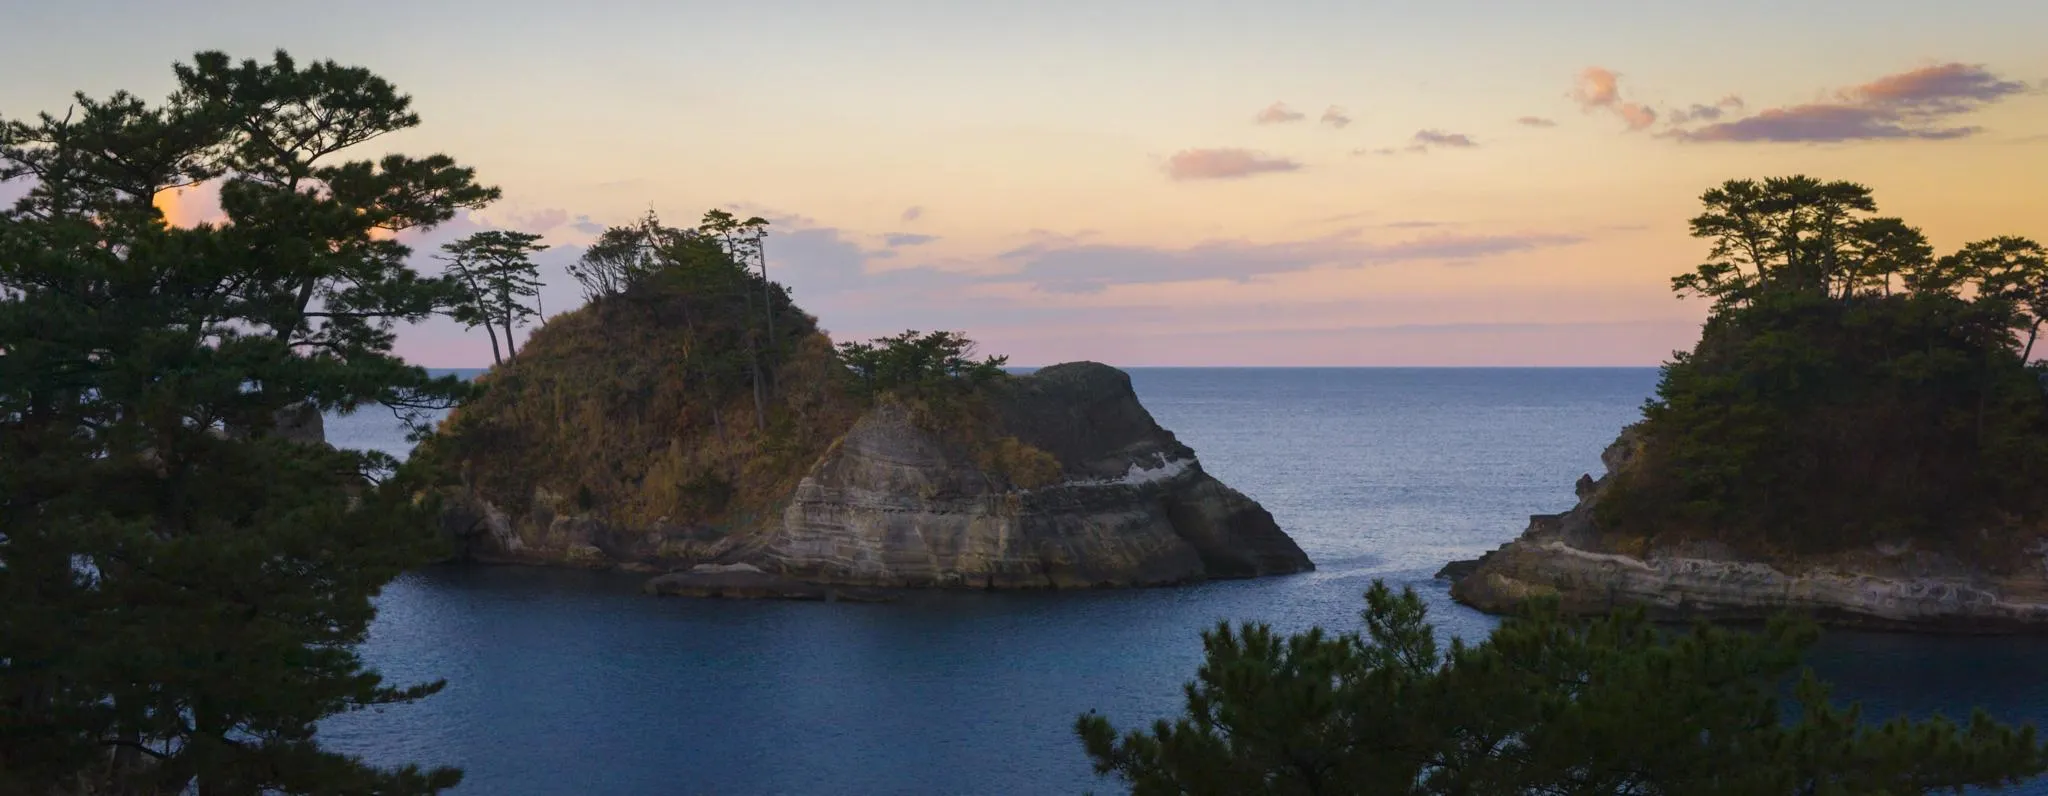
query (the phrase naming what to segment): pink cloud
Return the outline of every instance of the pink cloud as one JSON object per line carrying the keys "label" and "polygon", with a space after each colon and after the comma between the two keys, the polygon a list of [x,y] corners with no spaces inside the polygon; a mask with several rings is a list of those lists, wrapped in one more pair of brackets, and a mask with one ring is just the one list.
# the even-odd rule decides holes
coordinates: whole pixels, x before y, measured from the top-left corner
{"label": "pink cloud", "polygon": [[[1862,140],[1939,140],[1963,138],[1981,131],[1981,127],[1952,124],[1947,120],[2029,90],[2024,82],[2003,80],[1980,65],[1950,63],[1884,76],[1870,82],[1834,92],[1834,100],[1767,109],[1745,118],[1720,122],[1696,129],[1670,131],[1669,136],[1687,142],[1840,142]],[[1717,116],[1691,115],[1691,120],[1713,121]],[[1739,98],[1733,108],[1741,108]]]}
{"label": "pink cloud", "polygon": [[1543,128],[1552,127],[1556,126],[1557,122],[1547,118],[1532,116],[1524,116],[1517,119],[1516,123],[1523,126]]}
{"label": "pink cloud", "polygon": [[1282,102],[1277,101],[1260,111],[1254,118],[1256,124],[1267,124],[1286,123],[1299,121],[1305,118],[1304,114],[1291,110]]}
{"label": "pink cloud", "polygon": [[1301,169],[1303,165],[1294,160],[1239,148],[1186,149],[1168,158],[1165,170],[1173,180],[1237,179],[1264,173],[1289,172]]}
{"label": "pink cloud", "polygon": [[905,209],[900,216],[901,220],[905,222],[910,222],[918,219],[924,214],[924,209],[920,206],[912,206]]}
{"label": "pink cloud", "polygon": [[511,228],[521,232],[539,233],[559,227],[570,222],[570,214],[565,210],[558,208],[549,208],[527,213],[509,213],[504,217]]}
{"label": "pink cloud", "polygon": [[1592,66],[1581,71],[1571,96],[1585,112],[1604,110],[1612,112],[1624,121],[1630,130],[1641,130],[1653,125],[1657,117],[1656,111],[1643,104],[1627,101],[1623,98],[1619,83],[1620,74],[1604,67]]}
{"label": "pink cloud", "polygon": [[1320,118],[1320,122],[1336,128],[1341,129],[1352,122],[1352,118],[1340,107],[1333,105],[1325,110]]}

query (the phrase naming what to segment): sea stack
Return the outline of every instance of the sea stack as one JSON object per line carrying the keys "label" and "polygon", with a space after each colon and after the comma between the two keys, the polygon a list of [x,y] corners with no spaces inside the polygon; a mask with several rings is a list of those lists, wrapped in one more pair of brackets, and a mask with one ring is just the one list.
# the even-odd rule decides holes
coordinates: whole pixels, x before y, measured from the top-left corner
{"label": "sea stack", "polygon": [[763,401],[742,382],[709,385],[689,364],[691,345],[709,339],[705,312],[691,316],[684,296],[655,294],[600,301],[552,320],[510,361],[481,378],[485,394],[458,410],[419,455],[450,478],[445,525],[459,560],[618,569],[649,573],[648,591],[686,595],[866,599],[899,589],[1064,589],[1169,585],[1300,572],[1314,566],[1262,506],[1206,473],[1197,457],[1139,403],[1127,373],[1092,361],[1053,365],[1026,376],[1000,376],[944,402],[897,394],[862,395],[850,385],[834,347],[809,316],[789,307],[775,320],[779,333],[795,339],[768,374],[774,393]]}

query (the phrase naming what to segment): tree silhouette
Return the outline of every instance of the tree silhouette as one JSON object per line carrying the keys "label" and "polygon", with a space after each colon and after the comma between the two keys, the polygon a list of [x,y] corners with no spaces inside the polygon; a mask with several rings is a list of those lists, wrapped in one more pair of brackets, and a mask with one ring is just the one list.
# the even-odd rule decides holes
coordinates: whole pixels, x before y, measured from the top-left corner
{"label": "tree silhouette", "polygon": [[[370,597],[400,572],[433,556],[435,507],[422,477],[381,454],[336,449],[283,426],[279,418],[384,403],[428,435],[422,413],[452,405],[470,393],[458,378],[435,379],[391,354],[394,326],[450,310],[463,287],[415,273],[392,231],[433,226],[499,195],[446,155],[349,159],[362,144],[420,123],[405,95],[370,71],[325,60],[302,65],[280,51],[267,63],[205,51],[175,69],[178,91],[158,106],[121,92],[102,102],[80,96],[69,113],[0,123],[0,178],[32,177],[34,188],[0,220],[0,594],[0,777],[10,793],[436,793],[461,779],[455,770],[380,770],[317,745],[317,722],[341,712],[422,698],[441,686],[387,687],[355,654],[375,613]],[[218,179],[223,221],[171,228],[152,204],[162,189]]]}
{"label": "tree silhouette", "polygon": [[[537,298],[540,285],[537,266],[531,261],[531,255],[546,250],[548,246],[537,243],[541,235],[489,229],[444,245],[442,259],[448,263],[448,271],[468,289],[451,314],[471,327],[483,326],[490,336],[495,364],[515,354],[514,331],[516,326],[536,316],[536,311],[525,304],[526,300]],[[504,333],[504,357],[499,356],[498,329]]]}

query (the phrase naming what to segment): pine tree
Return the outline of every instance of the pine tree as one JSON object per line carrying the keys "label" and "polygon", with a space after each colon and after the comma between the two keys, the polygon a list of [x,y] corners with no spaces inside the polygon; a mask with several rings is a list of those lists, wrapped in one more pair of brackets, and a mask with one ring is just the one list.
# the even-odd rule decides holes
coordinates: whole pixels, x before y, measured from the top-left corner
{"label": "pine tree", "polygon": [[[2005,786],[2048,771],[2048,754],[2029,727],[2013,730],[1977,712],[1964,727],[1940,718],[1867,726],[1856,708],[1836,708],[1812,673],[1797,673],[1803,653],[1816,636],[1811,624],[1780,618],[1756,634],[1697,625],[1689,634],[1674,634],[1649,624],[1638,610],[1589,621],[1568,619],[1540,600],[1476,645],[1438,645],[1419,596],[1377,583],[1366,593],[1365,632],[1332,634],[1319,628],[1284,638],[1265,625],[1221,626],[1203,636],[1207,658],[1186,690],[1186,716],[1119,736],[1106,719],[1090,712],[1075,727],[1099,773],[1116,775],[1137,794],[1686,794],[1739,796],[1920,794],[1969,786]],[[1788,714],[1778,702],[1787,685],[1798,709]]]}
{"label": "pine tree", "polygon": [[[123,92],[101,102],[80,95],[69,114],[0,124],[0,178],[33,180],[31,193],[0,217],[0,572],[0,793],[433,793],[460,781],[454,769],[378,769],[318,747],[315,723],[343,711],[425,697],[441,684],[388,687],[355,654],[375,613],[370,598],[396,575],[432,556],[434,506],[420,478],[381,454],[343,450],[283,432],[280,417],[385,404],[427,433],[421,419],[467,394],[459,379],[432,377],[391,354],[394,325],[451,310],[462,286],[416,274],[391,232],[433,226],[499,195],[445,155],[341,161],[334,157],[386,133],[418,125],[407,97],[367,70],[324,61],[301,66],[281,51],[268,64],[207,51],[176,69],[179,91],[156,107]],[[153,204],[163,189],[217,180],[225,219],[187,229],[171,227]]]}
{"label": "pine tree", "polygon": [[[468,289],[454,310],[454,317],[472,327],[483,326],[491,340],[494,362],[500,364],[515,353],[514,328],[537,315],[535,310],[526,306],[526,300],[536,298],[540,285],[537,268],[530,256],[549,248],[537,242],[541,235],[501,230],[486,230],[444,245],[442,259],[448,263],[447,271]],[[504,335],[504,355],[499,354],[498,333],[501,328]]]}

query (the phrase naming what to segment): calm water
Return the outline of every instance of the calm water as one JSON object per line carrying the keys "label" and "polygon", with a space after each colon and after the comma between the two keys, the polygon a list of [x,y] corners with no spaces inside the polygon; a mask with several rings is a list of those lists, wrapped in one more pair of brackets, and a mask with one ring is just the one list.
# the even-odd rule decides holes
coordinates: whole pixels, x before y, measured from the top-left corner
{"label": "calm water", "polygon": [[[1519,534],[1529,514],[1567,509],[1576,477],[1598,468],[1598,455],[1654,388],[1651,369],[1139,369],[1131,372],[1143,404],[1200,455],[1208,471],[1263,503],[1319,565],[1314,574],[1166,590],[1050,595],[944,595],[885,605],[696,601],[642,597],[638,577],[514,568],[441,568],[407,576],[386,590],[366,656],[390,678],[404,682],[445,678],[449,687],[427,701],[333,721],[323,734],[332,747],[386,763],[452,764],[467,770],[463,794],[1030,794],[1117,790],[1093,775],[1070,730],[1075,714],[1099,708],[1124,727],[1177,713],[1181,686],[1200,661],[1198,633],[1221,620],[1261,620],[1283,628],[1355,625],[1363,591],[1375,577],[1413,586],[1429,598],[1434,619],[1451,634],[1482,636],[1493,620],[1452,603],[1433,573],[1447,560],[1474,556]],[[2048,724],[2048,680],[2035,663],[2048,653],[2048,639],[1960,639],[1833,633],[1816,653],[1815,666],[1874,716],[1940,711],[1959,717],[1979,703],[2004,720]],[[388,414],[329,419],[329,436],[340,444],[405,452]]]}

